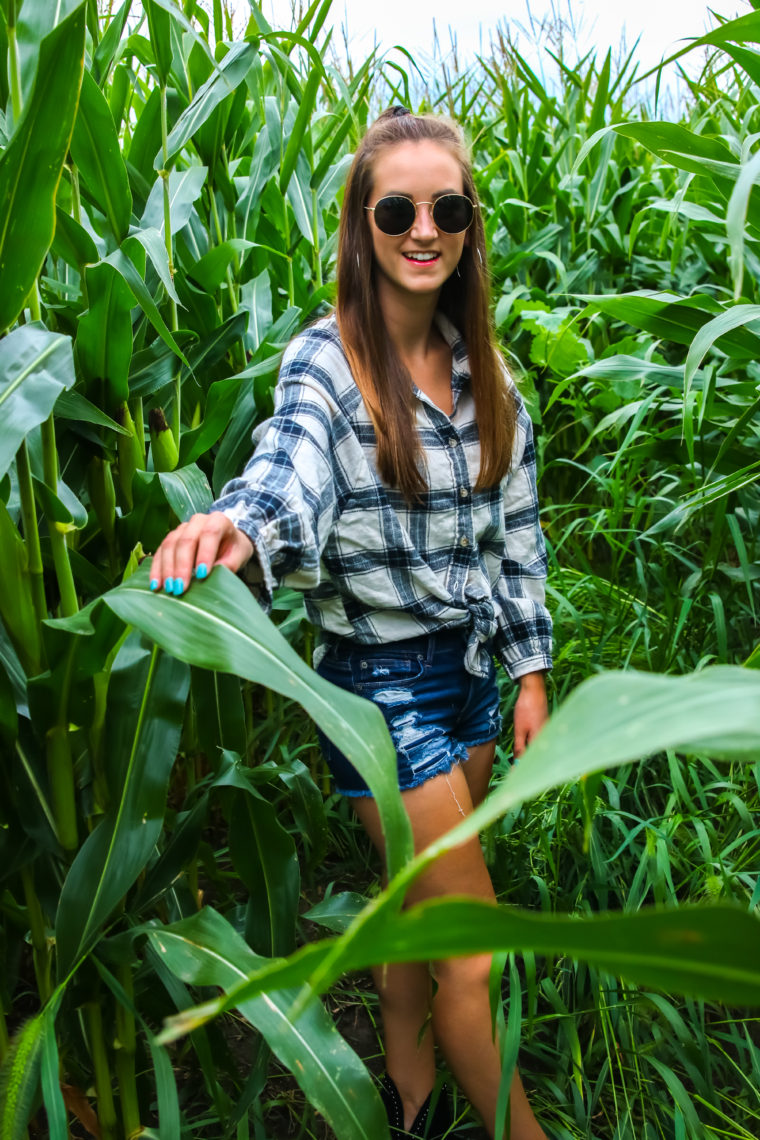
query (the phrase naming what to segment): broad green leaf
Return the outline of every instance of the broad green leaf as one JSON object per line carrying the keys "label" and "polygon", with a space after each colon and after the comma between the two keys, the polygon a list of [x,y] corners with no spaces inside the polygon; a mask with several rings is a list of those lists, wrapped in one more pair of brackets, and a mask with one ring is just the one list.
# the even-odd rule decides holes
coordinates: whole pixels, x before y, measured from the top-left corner
{"label": "broad green leaf", "polygon": [[734,284],[734,300],[738,301],[742,294],[745,253],[745,230],[750,198],[754,187],[760,177],[760,155],[755,154],[748,162],[742,164],[740,172],[730,198],[726,216],[726,230],[730,245],[730,266]]}
{"label": "broad green leaf", "polygon": [[132,0],[124,0],[121,6],[111,19],[93,55],[93,76],[101,87],[119,51],[120,44],[132,4]]}
{"label": "broad green leaf", "polygon": [[259,347],[272,325],[272,297],[270,277],[268,270],[264,269],[259,275],[244,285],[241,290],[241,306],[248,311],[249,317],[247,333],[250,343],[250,347],[254,351]]}
{"label": "broad green leaf", "polygon": [[291,178],[296,168],[297,160],[304,150],[306,134],[324,72],[319,54],[315,53],[308,77],[298,102],[298,110],[281,165],[279,185],[281,193],[285,193],[289,186]]}
{"label": "broad green leaf", "polygon": [[148,319],[166,345],[187,365],[186,358],[160,314],[159,310],[132,259],[122,248],[109,255],[104,264],[112,266],[123,279],[131,292],[135,301],[140,305]]}
{"label": "broad green leaf", "polygon": [[[602,296],[579,295],[580,300],[587,302],[590,309],[596,309],[614,318],[676,343],[690,345],[698,331],[722,310],[720,305],[704,294],[690,298],[680,298],[670,293],[641,291],[625,294]],[[745,329],[740,332],[734,329],[719,338],[718,347],[728,354],[743,360],[757,358],[760,354],[760,337]]]}
{"label": "broad green leaf", "polygon": [[[402,913],[399,908],[410,882],[443,852],[450,851],[522,803],[565,782],[666,749],[703,752],[721,758],[756,761],[760,739],[760,674],[740,667],[718,666],[682,678],[634,673],[606,673],[584,682],[560,707],[520,759],[482,805],[403,868],[380,897],[371,902],[337,942],[308,945],[283,963],[264,967],[260,973],[219,1000],[179,1017],[167,1037],[188,1029],[247,998],[269,990],[305,983],[318,992],[328,988],[344,970],[409,958],[412,940],[405,935],[420,914],[419,930],[428,932],[440,914],[441,941],[418,947],[421,959],[502,949],[563,953],[592,961],[642,983],[745,1004],[760,1004],[760,921],[738,908],[692,908],[625,915],[599,915],[592,919],[531,915],[474,900],[438,899]],[[464,922],[453,917],[460,905],[472,918]],[[483,923],[471,921],[476,911],[482,913]],[[385,933],[401,929],[405,933],[385,938]],[[490,932],[483,943],[477,940],[487,927]]]}
{"label": "broad green leaf", "polygon": [[[257,52],[255,47],[249,43],[244,42],[234,44],[223,60],[220,66],[196,92],[191,102],[175,123],[167,139],[167,164],[171,163],[176,155],[223,100],[236,90],[245,77]],[[160,148],[154,159],[154,168],[159,171],[164,165],[163,152]]]}
{"label": "broad green leaf", "polygon": [[68,1116],[61,1089],[60,1060],[56,1036],[55,1018],[57,1010],[58,1002],[54,1001],[45,1008],[43,1015],[44,1024],[41,1055],[41,1087],[50,1140],[69,1140]]}
{"label": "broad green leaf", "polygon": [[[319,980],[320,989],[328,977],[325,966],[329,962],[330,973],[364,969],[371,965],[414,960],[427,961],[469,954],[510,951],[562,955],[589,963],[641,985],[742,1005],[760,1005],[760,920],[736,906],[686,906],[670,909],[646,909],[633,914],[607,913],[586,917],[534,913],[479,900],[448,897],[433,899],[400,912],[391,912],[381,904],[370,904],[341,938],[308,944],[286,960],[264,964],[220,998],[168,1019],[160,1040],[166,1042],[192,1030],[214,1016],[266,994]],[[292,1016],[299,1016],[300,1001],[290,1008]]]}
{"label": "broad green leaf", "polygon": [[88,517],[86,509],[77,497],[64,481],[59,479],[56,493],[45,483],[33,476],[33,484],[36,498],[49,523],[52,522],[61,533],[82,529],[87,525]]}
{"label": "broad green leaf", "polygon": [[367,898],[355,892],[346,891],[330,897],[312,907],[303,914],[304,918],[337,933],[343,933],[359,915],[367,904]]}
{"label": "broad green leaf", "polygon": [[186,696],[189,688],[189,670],[179,662],[145,646],[137,635],[131,635],[120,650],[112,667],[107,711],[109,803],[107,814],[80,848],[62,887],[56,922],[59,978],[65,979],[96,940],[105,921],[145,867],[162,828],[169,777],[179,745]]}
{"label": "broad green leaf", "polygon": [[218,440],[229,424],[242,382],[239,377],[232,377],[227,379],[214,382],[210,387],[202,420],[198,428],[183,432],[180,442],[180,464],[193,463],[208,451]]}
{"label": "broad green leaf", "polygon": [[42,42],[45,37],[84,5],[80,0],[31,0],[16,0],[18,50],[21,75],[22,101],[25,106],[31,97],[34,83],[42,68]]}
{"label": "broad green leaf", "polygon": [[[241,1005],[240,1011],[263,1036],[276,1056],[291,1070],[316,1110],[326,1118],[339,1140],[381,1140],[388,1135],[387,1120],[373,1081],[358,1057],[340,1035],[321,1005],[316,1003],[295,1020],[289,1014],[296,993],[285,991],[258,997]],[[219,986],[230,990],[265,960],[255,955],[230,925],[216,911],[206,908],[192,918],[149,932],[149,939],[170,969],[189,984]]]}
{"label": "broad green leaf", "polygon": [[760,13],[752,12],[733,20],[725,21],[717,28],[697,39],[691,41],[686,47],[682,48],[661,62],[658,66],[638,78],[643,79],[694,49],[706,46],[723,46],[731,43],[760,42]]}
{"label": "broad green leaf", "polygon": [[699,134],[678,123],[662,122],[628,123],[616,125],[614,129],[618,134],[634,139],[663,158],[672,153],[688,154],[696,158],[703,158],[719,162],[734,163],[735,159],[730,149],[725,143],[714,137],[706,134]]}
{"label": "broad green leaf", "polygon": [[375,705],[334,687],[309,669],[267,618],[241,580],[218,566],[207,581],[196,585],[178,599],[154,596],[147,587],[148,567],[143,568],[125,584],[110,592],[104,600],[122,619],[136,626],[169,652],[203,668],[236,674],[267,686],[299,702],[362,774],[376,798],[386,838],[389,864],[394,870],[402,865],[410,853],[410,829],[397,784],[395,755],[381,712]]}
{"label": "broad green leaf", "polygon": [[206,478],[202,471],[193,463],[170,472],[162,472],[157,476],[167,500],[179,521],[185,521],[196,513],[206,513],[212,505],[213,497]]}
{"label": "broad green leaf", "polygon": [[150,34],[151,45],[153,50],[156,68],[161,84],[165,86],[169,77],[172,63],[172,56],[170,26],[171,18],[165,5],[160,5],[154,0],[144,0],[143,6],[147,15]]}
{"label": "broad green leaf", "polygon": [[[188,223],[195,203],[200,195],[207,176],[207,168],[203,166],[192,166],[180,172],[172,171],[169,177],[170,226],[173,235]],[[153,185],[140,224],[142,228],[156,228],[163,237],[165,230],[163,187],[163,178],[158,178]]]}
{"label": "broad green leaf", "polygon": [[75,118],[84,58],[84,7],[83,2],[43,39],[40,46],[38,71],[33,90],[9,145],[0,156],[0,330],[8,329],[21,311],[52,242],[55,229],[56,191],[68,149]]}
{"label": "broad green leaf", "polygon": [[75,377],[71,338],[52,332],[37,325],[28,325],[15,330],[0,342],[0,420],[3,426],[0,436],[0,478],[6,474],[19,447],[31,430],[47,420],[60,394],[74,385]]}
{"label": "broad green leaf", "polygon": [[83,181],[106,218],[111,231],[118,243],[124,239],[129,229],[132,206],[132,196],[116,130],[108,103],[89,72],[83,74],[78,111],[71,140],[71,152]]}
{"label": "broad green leaf", "polygon": [[684,375],[684,394],[688,395],[694,375],[710,349],[718,341],[736,329],[760,321],[760,305],[734,305],[705,324],[696,335],[689,349],[686,361]]}
{"label": "broad green leaf", "polygon": [[132,291],[114,265],[108,262],[100,262],[85,269],[89,308],[80,317],[76,340],[77,357],[81,368],[91,385],[105,385],[106,407],[112,414],[128,397],[128,375],[133,345],[131,312],[135,300]]}
{"label": "broad green leaf", "polygon": [[141,229],[133,227],[130,232],[130,237],[142,245],[168,295],[177,305],[181,306],[169,268],[168,255],[165,243],[159,231],[153,228]]}
{"label": "broad green leaf", "polygon": [[228,267],[249,249],[253,248],[255,244],[244,239],[231,239],[211,249],[196,262],[188,271],[188,277],[192,278],[201,288],[211,293],[215,292],[225,280]]}
{"label": "broad green leaf", "polygon": [[304,156],[300,153],[287,187],[287,198],[292,207],[299,230],[310,244],[315,244],[314,222],[318,220],[318,213],[315,217],[315,205],[312,199],[312,193],[309,187],[310,175],[308,164]]}
{"label": "broad green leaf", "polygon": [[247,943],[257,952],[269,958],[286,955],[295,948],[295,919],[297,914],[300,890],[300,870],[294,840],[277,818],[277,809],[251,786],[235,797],[229,819],[230,828],[229,841],[230,853],[236,870],[249,892],[245,932]]}
{"label": "broad green leaf", "polygon": [[[143,106],[134,129],[126,156],[129,166],[133,168],[145,179],[149,186],[153,185],[155,177],[152,165],[152,158],[161,141],[161,105],[160,90],[154,86]],[[142,225],[149,224],[143,221]]]}
{"label": "broad green leaf", "polygon": [[116,434],[128,436],[130,432],[108,416],[77,391],[64,391],[58,398],[55,405],[55,417],[83,423],[90,423],[97,426],[106,428]]}
{"label": "broad green leaf", "polygon": [[[229,349],[239,342],[247,323],[247,313],[239,310],[225,321],[218,325],[211,335],[192,345],[188,353],[188,370],[201,377],[207,374],[209,368],[223,358]],[[183,379],[187,375],[183,370]]]}
{"label": "broad green leaf", "polygon": [[[248,177],[243,184],[244,188],[241,193],[236,212],[242,223],[240,232],[244,236],[248,236],[249,219],[259,205],[261,192],[277,168],[279,160],[279,150],[273,145],[270,131],[262,129],[257,135],[251,159]],[[236,179],[236,185],[241,181]]]}
{"label": "broad green leaf", "polygon": [[99,254],[94,242],[87,230],[57,206],[56,211],[56,226],[52,246],[54,253],[62,257],[70,265],[81,272],[84,266],[99,261]]}

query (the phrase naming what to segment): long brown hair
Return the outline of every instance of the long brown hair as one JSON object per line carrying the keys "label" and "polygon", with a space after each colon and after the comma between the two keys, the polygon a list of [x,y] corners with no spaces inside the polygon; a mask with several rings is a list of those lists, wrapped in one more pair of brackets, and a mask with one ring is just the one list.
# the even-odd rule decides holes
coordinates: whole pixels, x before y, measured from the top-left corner
{"label": "long brown hair", "polygon": [[[382,150],[407,141],[432,140],[449,150],[461,167],[464,193],[475,203],[477,199],[469,158],[459,128],[447,118],[429,115],[414,115],[399,107],[382,113],[361,140],[348,175],[339,229],[336,314],[342,341],[357,384],[375,425],[378,470],[385,483],[399,488],[409,501],[422,496],[427,488],[419,466],[419,440],[415,424],[414,400],[410,374],[397,355],[385,326],[375,284],[372,239],[364,208],[372,191],[374,162]],[[516,404],[505,382],[504,365],[497,350],[489,310],[489,292],[484,225],[477,208],[457,271],[443,284],[437,308],[459,329],[467,347],[481,448],[480,469],[476,488],[495,486],[509,469],[516,422]]]}

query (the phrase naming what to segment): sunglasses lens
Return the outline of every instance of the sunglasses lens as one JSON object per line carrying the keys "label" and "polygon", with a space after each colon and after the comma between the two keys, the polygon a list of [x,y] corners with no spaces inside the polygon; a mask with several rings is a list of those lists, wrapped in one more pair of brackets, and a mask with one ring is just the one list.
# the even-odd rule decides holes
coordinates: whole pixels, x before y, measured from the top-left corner
{"label": "sunglasses lens", "polygon": [[411,200],[402,196],[387,196],[377,202],[374,209],[374,217],[377,227],[388,236],[399,236],[405,233],[412,227],[415,217],[415,206]]}
{"label": "sunglasses lens", "polygon": [[474,210],[472,203],[465,195],[450,194],[443,196],[436,200],[433,209],[433,220],[438,229],[450,234],[460,233],[467,229],[473,220]]}

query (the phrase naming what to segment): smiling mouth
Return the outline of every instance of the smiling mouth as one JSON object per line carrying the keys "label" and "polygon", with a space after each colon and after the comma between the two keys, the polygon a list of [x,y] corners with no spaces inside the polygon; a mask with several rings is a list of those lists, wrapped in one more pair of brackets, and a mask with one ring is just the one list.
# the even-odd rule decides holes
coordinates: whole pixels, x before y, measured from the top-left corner
{"label": "smiling mouth", "polygon": [[408,253],[406,252],[402,254],[406,260],[419,264],[429,264],[440,259],[440,253]]}

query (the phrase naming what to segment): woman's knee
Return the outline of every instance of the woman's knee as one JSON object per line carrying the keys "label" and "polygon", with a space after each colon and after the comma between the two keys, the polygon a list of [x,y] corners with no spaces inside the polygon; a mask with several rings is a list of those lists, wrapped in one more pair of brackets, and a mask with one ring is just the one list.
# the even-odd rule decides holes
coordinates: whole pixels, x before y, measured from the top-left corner
{"label": "woman's knee", "polygon": [[432,964],[432,971],[433,977],[439,989],[453,988],[465,990],[470,993],[480,990],[488,991],[489,985],[492,957],[489,953],[477,955],[439,960]]}

